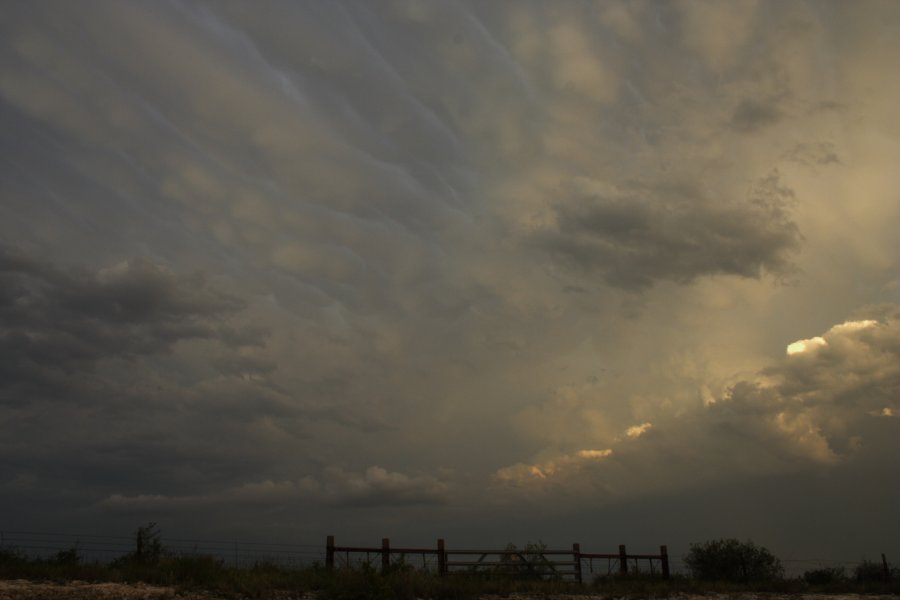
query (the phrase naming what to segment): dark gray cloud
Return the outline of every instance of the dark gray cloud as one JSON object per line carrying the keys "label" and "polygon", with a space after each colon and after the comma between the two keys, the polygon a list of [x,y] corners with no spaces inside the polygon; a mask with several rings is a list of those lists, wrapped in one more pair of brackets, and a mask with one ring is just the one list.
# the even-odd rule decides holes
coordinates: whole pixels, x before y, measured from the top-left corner
{"label": "dark gray cloud", "polygon": [[5,401],[29,402],[28,395],[43,390],[65,395],[65,388],[71,386],[71,378],[79,379],[104,359],[132,359],[139,356],[168,352],[180,340],[216,338],[221,320],[244,307],[241,301],[208,285],[201,274],[182,278],[163,267],[143,259],[133,259],[96,272],[75,268],[61,268],[11,247],[0,247],[0,309],[2,372],[0,383]]}
{"label": "dark gray cloud", "polygon": [[741,132],[748,133],[776,124],[782,118],[782,114],[778,107],[778,103],[774,101],[765,101],[743,100],[737,107],[732,115],[731,122],[732,127]]}
{"label": "dark gray cloud", "polygon": [[[219,480],[233,472],[243,472],[254,459],[245,452],[214,447],[212,440],[223,433],[237,439],[234,423],[247,418],[248,398],[254,398],[253,414],[293,412],[284,406],[284,396],[264,384],[246,380],[265,365],[250,354],[241,361],[242,354],[261,345],[266,332],[244,327],[233,320],[247,306],[244,301],[211,285],[202,274],[181,275],[145,259],[132,259],[97,270],[57,265],[10,246],[0,249],[0,398],[6,410],[2,426],[4,471],[30,480],[35,491],[55,486],[78,486],[81,494],[100,493],[110,485],[122,490],[154,484],[167,489],[196,484],[202,479]],[[218,363],[229,365],[229,377],[218,380],[188,372],[201,365],[182,352],[184,344],[202,343]],[[202,478],[194,470],[205,464]]]}
{"label": "dark gray cloud", "polygon": [[68,355],[60,353],[61,360],[90,360],[109,355],[129,356],[165,350],[180,339],[213,336],[215,331],[211,324],[221,317],[243,308],[239,300],[209,287],[201,276],[180,278],[167,269],[144,259],[133,259],[95,273],[74,268],[61,269],[47,262],[34,259],[17,250],[3,248],[0,257],[0,274],[3,278],[3,320],[5,327],[35,332],[34,338],[41,342],[53,329],[83,339],[85,346]]}
{"label": "dark gray cloud", "polygon": [[841,160],[837,154],[834,144],[830,142],[819,142],[815,143],[800,143],[786,153],[786,157],[792,161],[805,166],[824,166],[840,164]]}
{"label": "dark gray cloud", "polygon": [[662,279],[687,284],[701,276],[724,275],[758,278],[765,272],[783,276],[790,268],[791,254],[799,248],[801,237],[796,223],[791,219],[789,209],[795,193],[780,182],[777,171],[758,182],[747,198],[736,200],[710,198],[700,185],[682,184],[649,187],[634,185],[626,187],[614,196],[577,194],[554,206],[556,215],[555,227],[537,234],[537,243],[565,264],[601,278],[611,285],[640,290]]}

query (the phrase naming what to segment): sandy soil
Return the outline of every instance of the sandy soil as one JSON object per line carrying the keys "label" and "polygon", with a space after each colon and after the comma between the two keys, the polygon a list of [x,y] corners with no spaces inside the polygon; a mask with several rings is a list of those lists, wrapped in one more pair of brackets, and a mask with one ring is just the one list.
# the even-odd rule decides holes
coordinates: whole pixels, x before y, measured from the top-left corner
{"label": "sandy soil", "polygon": [[141,585],[124,585],[112,583],[91,584],[82,582],[72,582],[64,584],[30,582],[25,580],[0,580],[0,600],[39,599],[65,599],[70,600],[93,599],[160,600],[173,600],[177,598],[187,599],[187,596],[178,596],[172,588]]}

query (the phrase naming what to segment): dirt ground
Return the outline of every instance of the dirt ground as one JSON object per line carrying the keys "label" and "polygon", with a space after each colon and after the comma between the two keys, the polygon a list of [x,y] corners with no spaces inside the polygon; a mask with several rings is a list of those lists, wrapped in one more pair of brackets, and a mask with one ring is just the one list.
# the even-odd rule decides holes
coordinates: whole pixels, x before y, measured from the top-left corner
{"label": "dirt ground", "polygon": [[[64,584],[28,581],[24,580],[0,580],[0,600],[215,600],[221,596],[206,592],[179,592],[175,588],[138,584],[68,582]],[[678,595],[670,597],[670,600],[898,600],[898,596],[882,595],[870,595],[862,596],[850,594],[821,595],[745,594],[731,596],[723,595],[704,596]],[[482,600],[601,600],[604,596],[594,595],[561,596],[543,597],[539,598],[515,594],[507,597],[484,596]],[[286,600],[300,598],[307,600],[315,600],[315,594],[300,596],[287,594],[276,596],[277,600]]]}
{"label": "dirt ground", "polygon": [[[70,582],[64,584],[54,583],[33,582],[25,580],[0,580],[0,600],[214,600],[221,597],[207,592],[179,592],[174,588],[140,584]],[[295,599],[298,596],[285,593],[279,600]],[[312,599],[313,595],[308,595],[303,598]]]}
{"label": "dirt ground", "polygon": [[72,582],[65,584],[39,583],[22,580],[1,580],[0,585],[0,600],[39,599],[70,599],[74,600],[89,599],[157,600],[183,598],[189,598],[184,596],[177,596],[172,588],[137,585],[132,586],[111,583],[91,584],[80,582]]}
{"label": "dirt ground", "polygon": [[203,595],[187,595],[179,594],[172,588],[139,584],[129,585],[114,583],[101,583],[71,582],[63,584],[34,582],[23,580],[0,580],[0,600],[139,600],[197,600],[201,599],[210,600],[211,596]]}

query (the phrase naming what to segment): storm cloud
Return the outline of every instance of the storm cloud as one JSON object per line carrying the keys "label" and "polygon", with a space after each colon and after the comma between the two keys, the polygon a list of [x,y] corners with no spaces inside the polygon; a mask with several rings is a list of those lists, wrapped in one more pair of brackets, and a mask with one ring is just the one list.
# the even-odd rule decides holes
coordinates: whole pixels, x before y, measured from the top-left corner
{"label": "storm cloud", "polygon": [[[53,530],[75,521],[109,532],[165,516],[164,529],[197,534],[321,539],[325,535],[409,536],[411,543],[453,534],[470,543],[559,537],[616,520],[623,534],[678,550],[699,535],[773,536],[784,549],[805,548],[805,534],[773,510],[738,523],[726,521],[728,506],[784,492],[785,506],[808,506],[814,488],[821,516],[835,522],[852,489],[878,506],[899,498],[868,484],[896,468],[900,191],[896,175],[900,133],[892,59],[899,51],[900,4],[879,1],[471,2],[124,2],[10,3],[0,21],[0,378],[0,511],[28,527]],[[881,533],[891,517],[860,511],[852,550],[838,534],[822,542],[825,553],[892,551]],[[653,532],[634,525],[670,510],[692,512],[694,521],[657,518]]]}
{"label": "storm cloud", "polygon": [[11,248],[0,248],[0,316],[4,325],[0,345],[2,397],[8,402],[27,402],[31,385],[40,388],[56,387],[54,394],[65,396],[64,390],[105,359],[133,359],[140,356],[167,352],[181,340],[218,338],[221,334],[219,328],[226,317],[243,307],[237,298],[212,289],[201,275],[179,278],[167,269],[142,259],[130,260],[96,272],[60,268]]}
{"label": "storm cloud", "polygon": [[590,184],[583,184],[575,199],[556,205],[556,227],[540,234],[538,243],[566,264],[590,273],[596,272],[609,284],[629,288],[642,288],[661,278],[686,284],[703,275],[730,275],[758,278],[765,272],[783,276],[790,267],[790,253],[799,247],[801,238],[796,225],[789,217],[788,203],[794,195],[793,191],[780,185],[776,172],[756,184],[748,196],[737,202],[706,198],[702,189],[686,184],[673,184],[644,190],[638,185],[618,191],[616,195],[590,196]]}

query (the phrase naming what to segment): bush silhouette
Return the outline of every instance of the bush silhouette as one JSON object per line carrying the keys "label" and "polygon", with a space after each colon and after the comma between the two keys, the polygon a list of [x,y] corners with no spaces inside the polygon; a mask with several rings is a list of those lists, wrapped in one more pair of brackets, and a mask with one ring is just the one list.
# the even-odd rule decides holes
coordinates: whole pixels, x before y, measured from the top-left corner
{"label": "bush silhouette", "polygon": [[868,560],[864,560],[854,568],[854,578],[859,582],[873,582],[885,580],[885,574],[883,565],[879,563]]}
{"label": "bush silhouette", "polygon": [[818,569],[808,570],[803,573],[802,577],[805,582],[811,585],[827,585],[840,583],[846,581],[847,577],[843,567],[827,567]]}
{"label": "bush silhouette", "polygon": [[757,546],[751,541],[744,542],[734,539],[724,539],[692,544],[684,561],[694,577],[703,580],[745,582],[767,581],[783,577],[784,572],[780,560],[763,547]]}
{"label": "bush silhouette", "polygon": [[76,546],[73,546],[67,549],[58,551],[51,561],[61,565],[77,565],[81,561],[81,557]]}

